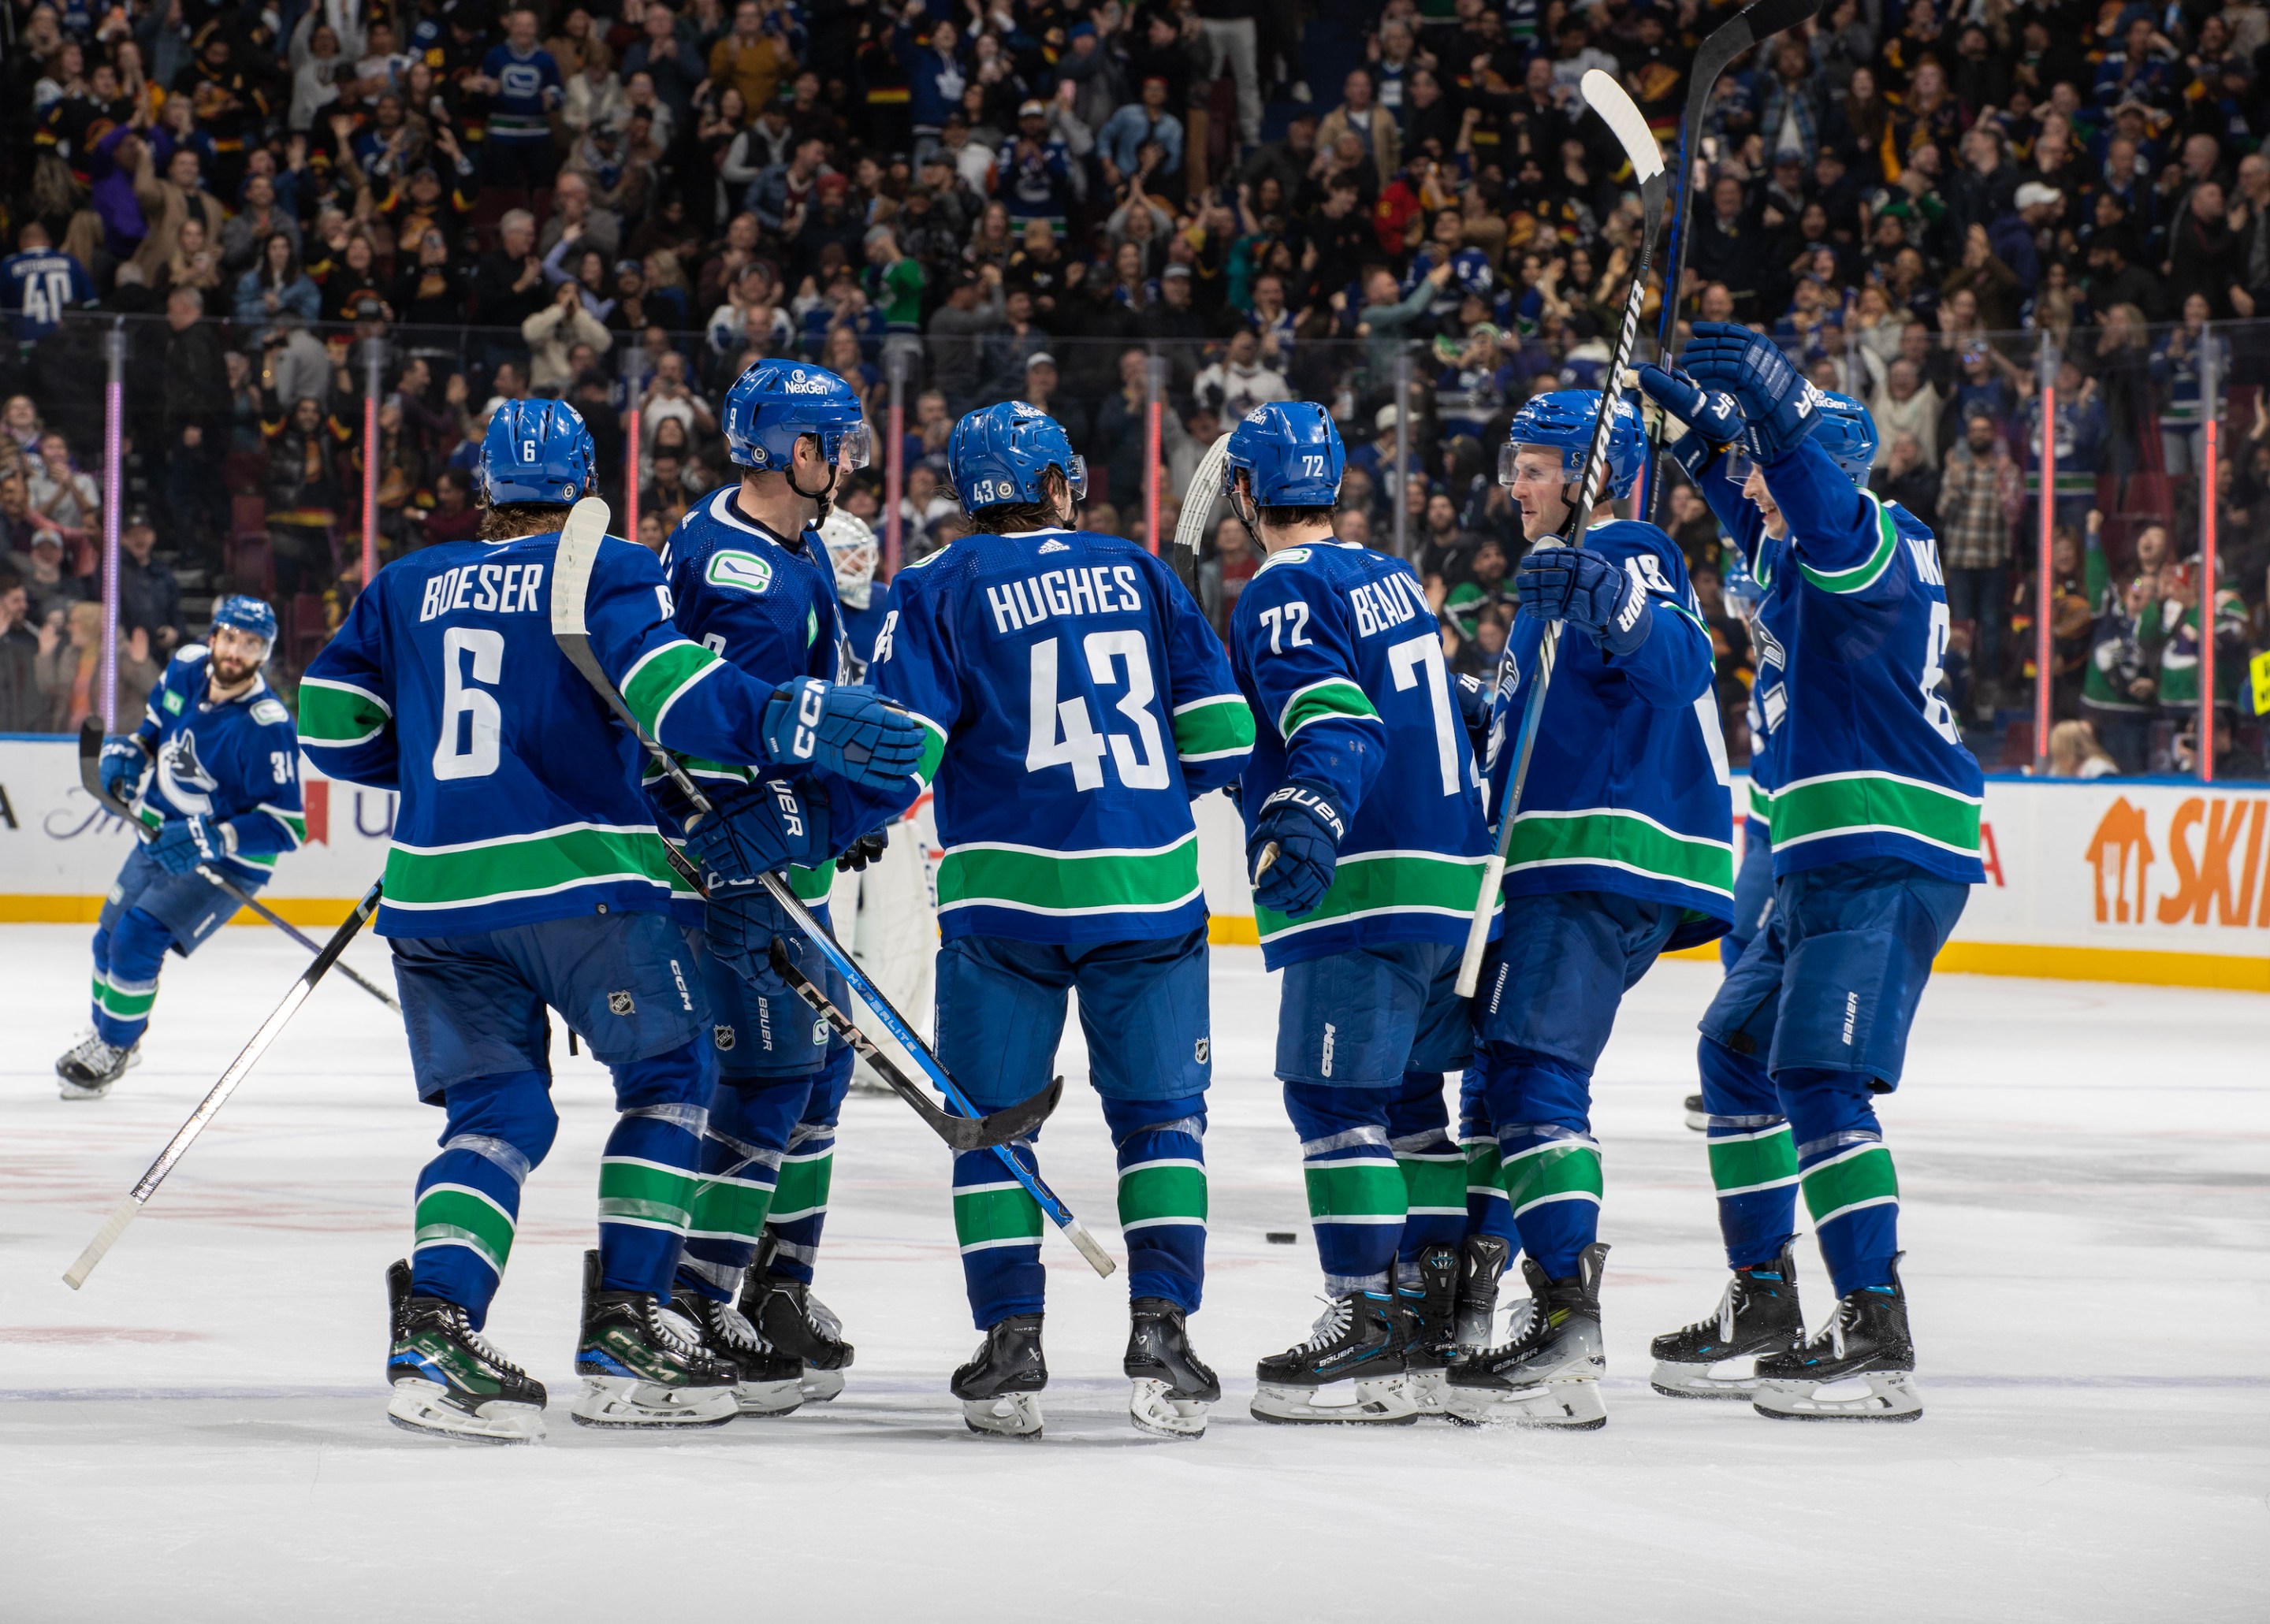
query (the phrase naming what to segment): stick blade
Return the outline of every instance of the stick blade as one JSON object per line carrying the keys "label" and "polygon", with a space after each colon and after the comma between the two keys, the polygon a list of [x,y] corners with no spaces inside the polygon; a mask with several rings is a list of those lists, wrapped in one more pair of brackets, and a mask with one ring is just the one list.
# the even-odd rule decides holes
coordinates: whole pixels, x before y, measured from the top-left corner
{"label": "stick blade", "polygon": [[124,1198],[63,1276],[64,1282],[75,1291],[81,1289],[90,1275],[140,1211],[140,1204],[130,1196]]}
{"label": "stick blade", "polygon": [[555,637],[585,635],[587,631],[584,612],[590,577],[611,521],[611,511],[605,500],[588,496],[575,503],[564,525],[555,555],[550,606],[552,629]]}
{"label": "stick blade", "polygon": [[1633,165],[1635,178],[1643,186],[1664,174],[1665,168],[1660,145],[1635,102],[1613,77],[1599,69],[1587,70],[1580,83],[1580,92],[1587,104],[1607,123]]}
{"label": "stick blade", "polygon": [[1223,470],[1227,461],[1231,434],[1223,433],[1204,456],[1189,485],[1182,493],[1183,503],[1174,538],[1175,544],[1195,556],[1201,544],[1206,524],[1220,493]]}

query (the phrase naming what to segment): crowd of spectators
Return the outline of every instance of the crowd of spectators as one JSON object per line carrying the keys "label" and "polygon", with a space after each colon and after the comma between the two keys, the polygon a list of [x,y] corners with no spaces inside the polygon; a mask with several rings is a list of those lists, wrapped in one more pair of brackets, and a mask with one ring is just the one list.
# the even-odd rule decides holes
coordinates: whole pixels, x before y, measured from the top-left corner
{"label": "crowd of spectators", "polygon": [[[498,400],[563,396],[592,423],[612,499],[623,503],[634,397],[642,540],[727,476],[716,405],[749,360],[792,353],[850,378],[883,425],[894,374],[905,386],[901,556],[919,557],[959,533],[943,453],[954,416],[986,400],[1026,397],[1063,419],[1091,469],[1086,523],[1146,540],[1150,402],[1162,375],[1158,527],[1168,533],[1206,445],[1257,402],[1325,402],[1352,448],[1340,533],[1406,551],[1443,610],[1454,665],[1480,671],[1504,645],[1522,538],[1494,469],[1510,414],[1539,390],[1600,385],[1640,222],[1623,155],[1576,94],[1587,70],[1616,73],[1660,134],[1673,140],[1695,44],[1734,7],[1683,0],[594,0],[525,7],[489,0],[1,0],[0,199],[11,256],[0,281],[16,344],[1,347],[0,727],[70,724],[89,704],[80,610],[93,593],[107,316],[130,318],[124,499],[158,521],[126,526],[130,681],[183,634],[184,608],[229,585],[272,594],[286,609],[287,668],[319,643],[358,586],[365,456],[376,459],[381,557],[474,532],[471,455]],[[1883,434],[1876,486],[1938,527],[1953,613],[1949,694],[1987,766],[2033,757],[2029,716],[2041,502],[2059,536],[2048,597],[2059,718],[2082,721],[2123,772],[2181,766],[2196,700],[2204,599],[2231,771],[2261,753],[2244,668],[2270,641],[2270,419],[2261,403],[2270,352],[2270,8],[2242,3],[1835,0],[1815,22],[1738,61],[1709,101],[1680,311],[1769,330],[1816,382],[1866,399]],[[1737,760],[1753,656],[1721,588],[1721,538],[1693,491],[1662,501],[1719,644],[1721,696]],[[1197,579],[1209,612],[1224,618],[1259,560],[1234,521],[1210,533]],[[2200,579],[2201,421],[2221,415],[2217,581]],[[382,352],[377,437],[364,443],[365,340]],[[879,468],[844,503],[885,528]],[[2042,491],[2044,377],[2055,477]]]}

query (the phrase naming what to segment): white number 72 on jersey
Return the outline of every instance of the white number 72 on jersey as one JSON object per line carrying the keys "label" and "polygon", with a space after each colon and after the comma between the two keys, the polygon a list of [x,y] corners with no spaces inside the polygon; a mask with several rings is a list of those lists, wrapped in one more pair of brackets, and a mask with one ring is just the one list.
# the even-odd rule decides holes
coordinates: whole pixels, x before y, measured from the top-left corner
{"label": "white number 72 on jersey", "polygon": [[1150,706],[1157,694],[1146,643],[1139,630],[1093,631],[1080,643],[1091,679],[1101,686],[1120,686],[1118,670],[1124,662],[1125,692],[1115,708],[1133,723],[1135,735],[1099,732],[1084,695],[1058,698],[1063,642],[1051,636],[1033,644],[1030,650],[1028,773],[1059,765],[1072,767],[1077,789],[1087,791],[1103,787],[1102,757],[1109,752],[1124,786],[1133,790],[1168,789],[1171,776],[1159,723]]}

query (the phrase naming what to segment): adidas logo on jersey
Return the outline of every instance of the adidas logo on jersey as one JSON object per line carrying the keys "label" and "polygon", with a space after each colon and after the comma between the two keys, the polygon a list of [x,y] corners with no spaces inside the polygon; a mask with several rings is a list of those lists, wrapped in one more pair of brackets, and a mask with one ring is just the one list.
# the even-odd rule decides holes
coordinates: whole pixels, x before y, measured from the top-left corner
{"label": "adidas logo on jersey", "polygon": [[1040,553],[1062,552],[1070,551],[1068,545],[1059,540],[1052,538],[1041,545],[1036,551]]}

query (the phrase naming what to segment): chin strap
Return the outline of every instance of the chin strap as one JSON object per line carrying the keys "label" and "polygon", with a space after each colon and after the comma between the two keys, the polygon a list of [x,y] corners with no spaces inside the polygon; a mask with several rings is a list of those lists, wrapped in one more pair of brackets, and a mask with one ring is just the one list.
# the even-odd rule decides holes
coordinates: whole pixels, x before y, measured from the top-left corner
{"label": "chin strap", "polygon": [[[826,484],[817,491],[807,490],[797,483],[795,477],[795,458],[792,452],[782,471],[791,490],[801,498],[815,501],[819,508],[813,528],[825,523],[831,515],[834,506],[834,495],[842,473],[841,461],[828,461],[828,478]],[[825,443],[817,434],[811,435],[824,454]]]}
{"label": "chin strap", "polygon": [[[1244,505],[1241,505],[1241,494],[1250,488],[1233,481],[1226,494],[1226,504],[1247,534],[1257,556],[1266,556],[1267,550],[1257,532],[1258,505],[1247,497]],[[1248,516],[1250,508],[1252,516]]]}

